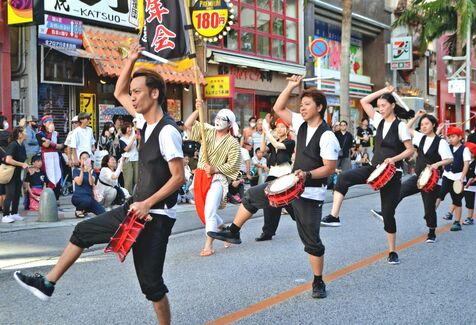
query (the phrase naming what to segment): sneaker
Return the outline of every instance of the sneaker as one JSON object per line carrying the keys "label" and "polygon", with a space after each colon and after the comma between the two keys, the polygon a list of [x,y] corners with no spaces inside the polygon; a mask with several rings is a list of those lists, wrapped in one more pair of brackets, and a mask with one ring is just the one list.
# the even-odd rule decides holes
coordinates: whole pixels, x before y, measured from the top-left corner
{"label": "sneaker", "polygon": [[472,225],[474,224],[474,220],[471,218],[467,218],[463,221],[463,225]]}
{"label": "sneaker", "polygon": [[18,214],[13,214],[15,215],[10,215],[11,218],[15,221],[20,221],[24,220],[24,217],[23,217]]}
{"label": "sneaker", "polygon": [[319,283],[313,283],[312,288],[312,297],[315,298],[326,298],[327,295],[325,283],[323,282]]}
{"label": "sneaker", "polygon": [[24,288],[32,293],[41,300],[45,301],[49,300],[52,295],[54,291],[54,285],[48,286],[45,283],[46,278],[43,276],[37,273],[33,276],[28,276],[23,274],[19,271],[15,271],[14,276],[15,280]]}
{"label": "sneaker", "polygon": [[443,219],[448,220],[452,220],[453,218],[453,214],[449,212],[444,216],[443,215]]}
{"label": "sneaker", "polygon": [[2,223],[13,223],[15,221],[12,217],[11,215],[7,215],[7,216],[2,217]]}
{"label": "sneaker", "polygon": [[395,265],[400,264],[399,258],[397,253],[392,251],[393,252],[390,252],[387,260],[388,262],[388,264]]}
{"label": "sneaker", "polygon": [[461,231],[462,229],[461,224],[459,222],[455,221],[450,229],[450,231]]}
{"label": "sneaker", "polygon": [[321,219],[321,224],[322,226],[337,227],[341,226],[340,220],[339,217],[335,217],[330,214]]}
{"label": "sneaker", "polygon": [[373,216],[383,223],[384,222],[383,217],[381,211],[377,211],[377,210],[372,209],[370,210]]}
{"label": "sneaker", "polygon": [[428,234],[427,238],[426,243],[435,243],[436,241],[436,235],[434,234]]}
{"label": "sneaker", "polygon": [[229,227],[224,228],[226,229],[217,232],[213,232],[211,231],[207,232],[207,235],[215,239],[216,239],[228,242],[234,244],[241,244],[240,233],[241,232],[233,233],[230,231]]}

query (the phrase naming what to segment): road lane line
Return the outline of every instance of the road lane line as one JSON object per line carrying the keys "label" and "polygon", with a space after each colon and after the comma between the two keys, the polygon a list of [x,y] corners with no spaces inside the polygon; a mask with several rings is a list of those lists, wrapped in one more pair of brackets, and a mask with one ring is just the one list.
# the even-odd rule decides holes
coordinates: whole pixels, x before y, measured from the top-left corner
{"label": "road lane line", "polygon": [[[209,325],[217,325],[230,324],[281,303],[309,291],[312,286],[312,282],[309,282],[293,288],[270,297],[256,303],[207,323]],[[335,271],[332,273],[323,277],[324,281],[327,283],[334,281],[346,275],[370,265],[388,256],[388,251],[385,251],[361,260]],[[423,242],[427,239],[427,235],[425,234],[403,243],[397,246],[397,251],[401,251],[409,248]],[[451,224],[449,224],[436,229],[436,233],[439,234],[449,231]]]}

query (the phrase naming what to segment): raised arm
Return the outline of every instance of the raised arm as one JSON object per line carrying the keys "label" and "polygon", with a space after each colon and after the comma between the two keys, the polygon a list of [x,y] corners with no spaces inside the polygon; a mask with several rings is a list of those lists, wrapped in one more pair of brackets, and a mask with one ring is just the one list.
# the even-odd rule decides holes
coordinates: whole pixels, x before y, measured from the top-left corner
{"label": "raised arm", "polygon": [[281,93],[277,99],[273,107],[274,112],[289,125],[293,124],[292,123],[292,111],[287,108],[286,105],[292,93],[293,89],[299,86],[304,76],[298,76],[294,75],[289,78],[288,84],[286,87]]}
{"label": "raised arm", "polygon": [[410,131],[411,136],[413,137],[414,135],[414,127],[413,129],[414,124],[417,119],[427,113],[423,110],[421,110],[417,112],[414,117],[409,120],[408,119],[407,125]]}
{"label": "raised arm", "polygon": [[136,116],[136,112],[133,106],[129,91],[130,79],[133,69],[135,63],[140,56],[140,51],[144,49],[137,44],[132,46],[128,54],[128,57],[119,77],[117,81],[114,93],[115,97],[128,112],[128,113],[134,117]]}
{"label": "raised arm", "polygon": [[186,120],[184,123],[184,127],[190,138],[190,136],[192,129],[193,126],[195,122],[198,118],[199,114],[199,110],[201,109],[203,105],[203,101],[196,98],[195,109],[192,113]]}
{"label": "raised arm", "polygon": [[390,93],[394,91],[394,87],[390,85],[388,86],[368,95],[360,100],[360,102],[364,110],[370,119],[373,119],[375,111],[371,103],[376,99],[383,95],[384,94],[390,92]]}

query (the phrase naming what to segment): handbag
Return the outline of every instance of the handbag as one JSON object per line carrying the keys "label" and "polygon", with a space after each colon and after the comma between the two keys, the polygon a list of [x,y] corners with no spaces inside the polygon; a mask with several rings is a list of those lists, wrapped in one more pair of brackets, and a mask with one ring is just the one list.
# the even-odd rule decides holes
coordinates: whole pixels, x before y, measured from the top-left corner
{"label": "handbag", "polygon": [[15,166],[9,165],[2,163],[0,166],[0,184],[6,184],[10,182],[13,176],[15,170]]}
{"label": "handbag", "polygon": [[116,189],[116,196],[112,203],[112,205],[122,205],[125,203],[126,199],[125,194],[120,186],[111,186],[111,185],[104,182],[99,178],[99,182],[104,185],[110,187],[114,187],[112,188]]}

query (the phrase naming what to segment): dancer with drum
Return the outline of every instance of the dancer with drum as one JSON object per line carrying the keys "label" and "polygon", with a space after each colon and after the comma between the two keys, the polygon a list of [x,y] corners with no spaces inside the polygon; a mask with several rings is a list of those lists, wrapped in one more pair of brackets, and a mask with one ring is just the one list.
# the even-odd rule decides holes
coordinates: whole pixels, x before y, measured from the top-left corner
{"label": "dancer with drum", "polygon": [[[449,127],[447,131],[447,139],[454,158],[452,164],[445,166],[442,177],[442,185],[436,205],[436,209],[444,198],[449,192],[452,199],[452,203],[454,207],[455,220],[450,230],[453,231],[461,231],[461,226],[460,221],[462,213],[462,200],[464,196],[463,188],[469,168],[469,164],[471,160],[471,153],[469,149],[462,144],[463,134],[462,129],[455,127]],[[442,217],[447,220],[451,220],[453,216]]]}
{"label": "dancer with drum", "polygon": [[[284,175],[291,173],[292,168],[291,163],[291,157],[294,152],[295,144],[294,140],[289,139],[288,134],[289,130],[289,126],[282,118],[278,118],[275,123],[275,128],[277,139],[272,135],[269,126],[272,118],[270,114],[267,114],[265,121],[263,121],[263,133],[261,145],[261,150],[264,152],[268,152],[269,156],[268,161],[270,168],[266,182],[269,182]],[[267,206],[263,208],[264,216],[264,223],[261,235],[254,240],[258,241],[264,241],[271,240],[275,233],[279,224],[282,208]],[[294,220],[294,214],[291,206],[288,205],[284,207]],[[268,145],[266,145],[266,137],[269,141]]]}
{"label": "dancer with drum", "polygon": [[466,208],[468,209],[468,217],[463,221],[463,225],[474,225],[474,209],[476,186],[476,144],[471,142],[466,142],[465,145],[470,151],[472,156],[472,160],[469,166],[467,177],[467,181],[464,187],[464,195]]}
{"label": "dancer with drum", "polygon": [[[435,230],[437,226],[437,217],[435,204],[438,197],[439,191],[437,184],[442,167],[452,163],[453,159],[453,155],[447,142],[435,133],[438,127],[438,120],[432,115],[428,114],[424,111],[419,111],[414,118],[410,119],[407,124],[410,130],[413,145],[417,147],[416,174],[405,180],[402,184],[398,203],[406,197],[420,192],[423,201],[424,209],[424,218],[429,231],[426,242],[433,244],[436,240]],[[418,130],[420,131],[413,130],[413,125],[419,117]],[[373,214],[380,218],[383,218],[381,212],[371,210]]]}
{"label": "dancer with drum", "polygon": [[[380,192],[382,207],[382,214],[384,222],[384,229],[387,234],[387,238],[389,249],[388,264],[399,264],[399,259],[396,251],[396,224],[394,216],[400,191],[403,159],[410,157],[414,152],[408,127],[400,118],[409,118],[414,116],[414,111],[408,111],[396,104],[396,100],[393,94],[394,88],[390,85],[382,89],[366,96],[360,101],[365,112],[377,127],[377,131],[374,140],[375,147],[371,166],[366,166],[341,173],[334,188],[333,204],[331,214],[322,219],[321,224],[328,226],[340,226],[339,212],[345,195],[350,187],[359,184],[364,184],[369,180]],[[375,112],[372,103],[376,98],[379,112]]]}
{"label": "dancer with drum", "polygon": [[[207,232],[216,231],[220,228],[224,228],[224,223],[221,217],[217,213],[218,209],[225,207],[228,190],[228,186],[230,182],[237,179],[240,169],[240,146],[237,140],[232,136],[238,134],[239,130],[234,113],[228,109],[221,109],[215,117],[214,126],[205,123],[205,140],[201,140],[200,129],[200,124],[197,120],[199,112],[203,104],[202,100],[196,99],[196,109],[187,119],[184,125],[190,140],[206,142],[208,161],[206,163],[203,151],[205,146],[201,146],[198,165],[194,175],[194,196],[197,213],[204,224]],[[213,247],[213,239],[207,235],[204,246],[200,253],[200,256],[209,256],[214,254]]]}
{"label": "dancer with drum", "polygon": [[171,317],[169,304],[166,294],[168,290],[163,280],[162,275],[168,240],[175,221],[177,195],[179,189],[185,181],[183,163],[182,139],[174,120],[163,111],[162,105],[166,105],[165,99],[166,89],[165,82],[161,76],[152,70],[138,70],[131,76],[135,62],[140,56],[141,47],[135,44],[129,52],[128,58],[116,84],[115,96],[130,113],[146,120],[141,132],[141,145],[139,151],[139,177],[132,204],[127,204],[78,224],[75,228],[69,242],[55,266],[46,276],[39,275],[27,276],[18,271],[14,273],[15,280],[23,287],[42,300],[48,300],[53,294],[56,283],[80,256],[84,249],[96,244],[108,243],[120,225],[126,218],[129,207],[141,219],[147,221],[144,228],[138,237],[133,247],[134,263],[138,279],[143,293],[152,303],[159,323],[163,325],[171,323]]}
{"label": "dancer with drum", "polygon": [[[285,175],[270,183],[266,183],[250,188],[246,193],[232,224],[223,231],[207,233],[214,238],[237,244],[241,243],[240,234],[240,229],[248,219],[261,208],[269,207],[270,202],[264,190],[273,191],[273,187],[277,188],[276,193],[281,188],[286,197],[301,196],[290,203],[294,212],[298,232],[309,260],[314,277],[312,294],[313,298],[323,298],[327,296],[325,284],[322,279],[325,248],[319,236],[322,207],[326,192],[327,179],[335,170],[340,147],[336,137],[324,120],[327,103],[325,95],[315,88],[304,90],[300,95],[300,114],[293,112],[285,107],[293,90],[300,85],[303,77],[299,76],[291,76],[287,86],[278,98],[273,108],[279,117],[297,131],[296,156],[293,168],[294,174]],[[288,199],[281,199],[276,194],[276,202],[281,201],[289,203]],[[304,184],[304,192],[301,190]],[[294,191],[293,187],[299,190]]]}

